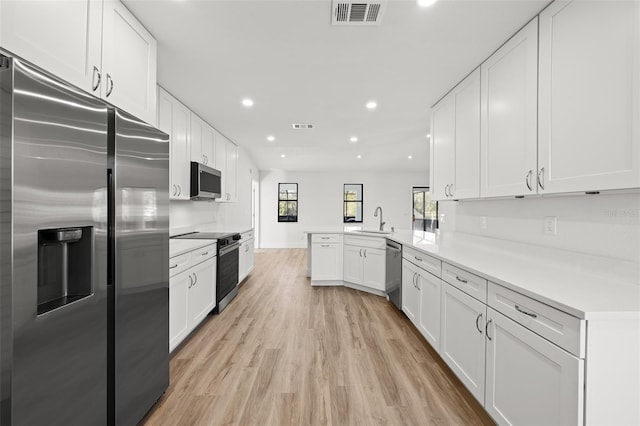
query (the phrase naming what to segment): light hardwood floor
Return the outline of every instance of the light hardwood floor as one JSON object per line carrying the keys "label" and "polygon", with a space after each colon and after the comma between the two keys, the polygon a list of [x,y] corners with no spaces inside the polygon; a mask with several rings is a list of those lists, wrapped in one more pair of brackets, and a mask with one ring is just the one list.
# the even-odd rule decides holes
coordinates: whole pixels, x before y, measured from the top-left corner
{"label": "light hardwood floor", "polygon": [[314,425],[319,424],[348,425],[463,425],[494,424],[404,316],[384,298],[342,287],[311,287],[306,276],[306,249],[269,249],[256,251],[254,271],[241,287],[239,295],[221,315],[209,317],[173,355],[170,363],[171,383],[164,396],[140,424],[147,425]]}

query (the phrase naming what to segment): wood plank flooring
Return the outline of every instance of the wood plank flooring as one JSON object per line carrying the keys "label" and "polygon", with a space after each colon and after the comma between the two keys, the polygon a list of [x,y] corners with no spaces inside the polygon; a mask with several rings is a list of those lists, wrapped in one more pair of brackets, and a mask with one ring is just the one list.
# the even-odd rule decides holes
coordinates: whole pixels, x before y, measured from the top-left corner
{"label": "wood plank flooring", "polygon": [[163,397],[140,424],[145,425],[479,425],[493,424],[491,420],[404,316],[384,298],[342,287],[311,287],[306,276],[306,249],[267,249],[256,251],[254,271],[240,288],[240,293],[223,313],[208,318],[172,356],[170,385]]}

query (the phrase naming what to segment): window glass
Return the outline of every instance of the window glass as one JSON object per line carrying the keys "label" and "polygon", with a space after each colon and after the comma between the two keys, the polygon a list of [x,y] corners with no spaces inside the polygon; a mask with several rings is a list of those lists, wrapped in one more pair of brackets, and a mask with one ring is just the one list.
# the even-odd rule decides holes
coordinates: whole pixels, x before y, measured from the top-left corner
{"label": "window glass", "polygon": [[437,202],[432,202],[430,199],[429,187],[413,187],[413,223],[412,228],[416,230],[434,232],[438,227]]}
{"label": "window glass", "polygon": [[298,216],[298,183],[279,183],[278,192],[278,222],[297,222]]}
{"label": "window glass", "polygon": [[363,223],[363,184],[344,184],[343,197],[343,223]]}

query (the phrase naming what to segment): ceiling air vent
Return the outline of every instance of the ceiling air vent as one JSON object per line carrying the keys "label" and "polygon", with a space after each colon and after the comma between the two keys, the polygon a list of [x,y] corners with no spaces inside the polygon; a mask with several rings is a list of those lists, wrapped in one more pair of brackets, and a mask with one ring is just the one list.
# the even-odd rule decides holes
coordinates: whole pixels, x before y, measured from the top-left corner
{"label": "ceiling air vent", "polygon": [[341,1],[337,0],[333,0],[332,5],[332,25],[378,25],[381,21],[384,9],[386,4],[386,0],[362,0],[350,2]]}
{"label": "ceiling air vent", "polygon": [[292,128],[297,130],[308,129],[313,129],[313,124],[304,124],[294,123],[293,125],[292,123]]}

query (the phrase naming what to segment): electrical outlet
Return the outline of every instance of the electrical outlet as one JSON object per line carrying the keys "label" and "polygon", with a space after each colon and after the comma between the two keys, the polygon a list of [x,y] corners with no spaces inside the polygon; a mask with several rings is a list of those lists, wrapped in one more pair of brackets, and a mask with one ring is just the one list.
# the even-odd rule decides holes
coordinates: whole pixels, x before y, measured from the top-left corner
{"label": "electrical outlet", "polygon": [[487,229],[487,217],[485,216],[481,216],[480,221],[480,229],[485,230]]}
{"label": "electrical outlet", "polygon": [[446,222],[446,217],[444,213],[441,213],[439,219],[439,223],[441,224],[445,224]]}
{"label": "electrical outlet", "polygon": [[544,218],[544,233],[547,235],[554,235],[554,237],[557,233],[557,218],[552,216],[549,216]]}

